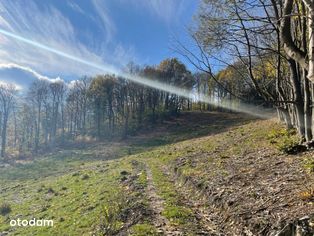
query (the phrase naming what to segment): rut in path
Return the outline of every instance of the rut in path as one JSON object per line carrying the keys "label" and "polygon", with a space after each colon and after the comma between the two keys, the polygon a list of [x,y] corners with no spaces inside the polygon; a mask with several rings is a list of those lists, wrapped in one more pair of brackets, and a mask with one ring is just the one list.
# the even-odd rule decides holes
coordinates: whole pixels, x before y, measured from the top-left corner
{"label": "rut in path", "polygon": [[163,199],[157,194],[156,189],[153,182],[152,172],[148,166],[146,166],[147,180],[147,194],[149,202],[154,214],[153,218],[153,222],[155,226],[158,230],[164,234],[169,236],[174,235],[183,235],[183,233],[178,229],[170,225],[170,224],[169,220],[165,217],[161,215],[164,209],[163,205],[164,203]]}
{"label": "rut in path", "polygon": [[[219,226],[214,223],[212,218],[210,214],[210,210],[206,208],[206,199],[199,193],[197,189],[193,189],[193,195],[198,195],[197,199],[194,198],[189,194],[191,190],[184,184],[179,184],[178,183],[174,184],[174,186],[177,191],[181,196],[184,203],[187,206],[194,212],[195,216],[198,221],[200,228],[200,232],[197,234],[202,235],[207,235],[214,236],[223,235],[218,232],[217,228],[219,228]],[[166,166],[163,166],[162,169],[163,173],[167,176],[170,177],[175,180],[176,176],[172,174]]]}

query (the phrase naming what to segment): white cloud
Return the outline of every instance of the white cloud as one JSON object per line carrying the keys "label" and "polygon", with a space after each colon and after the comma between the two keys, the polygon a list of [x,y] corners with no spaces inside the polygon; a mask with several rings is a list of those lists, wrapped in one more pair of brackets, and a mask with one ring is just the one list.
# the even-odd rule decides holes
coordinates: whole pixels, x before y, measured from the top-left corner
{"label": "white cloud", "polygon": [[[36,4],[31,1],[3,1],[0,3],[1,15],[0,26],[5,29],[14,33],[43,44],[78,57],[82,57],[85,59],[101,63],[102,59],[88,48],[77,40],[76,32],[69,20],[65,17],[55,8],[50,6],[41,10]],[[0,45],[0,63],[12,63],[25,65],[40,71],[45,71],[45,73],[53,74],[57,73],[64,74],[89,74],[95,72],[91,68],[83,66],[69,60],[17,41],[10,39],[3,39]]]}
{"label": "white cloud", "polygon": [[55,78],[51,78],[47,76],[43,75],[32,69],[26,66],[24,66],[12,63],[7,63],[9,64],[0,64],[0,84],[5,84],[10,83],[16,85],[16,87],[20,90],[26,89],[33,81],[38,79],[41,80],[45,80],[51,83],[60,82],[64,82],[65,84],[65,81],[59,77]]}
{"label": "white cloud", "polygon": [[[26,0],[15,1],[7,0],[0,1],[0,27],[15,34],[48,46],[57,50],[99,65],[112,64],[116,66],[121,66],[134,58],[135,53],[132,51],[132,47],[125,47],[113,41],[115,28],[104,2],[96,0],[91,1],[93,12],[84,12],[80,6],[72,1],[69,1],[71,8],[83,14],[88,18],[94,20],[95,25],[100,26],[102,33],[97,32],[96,38],[87,31],[85,37],[88,38],[88,46],[79,40],[78,29],[71,23],[70,19],[63,14],[56,8],[48,4],[40,7],[32,1]],[[0,63],[6,64],[11,63],[25,66],[46,74],[55,75],[79,76],[84,75],[92,75],[100,72],[98,70],[60,56],[15,40],[0,34]]]}
{"label": "white cloud", "polygon": [[46,76],[42,75],[34,70],[28,67],[27,67],[12,63],[7,63],[9,64],[0,64],[0,70],[7,69],[19,69],[29,73],[33,75],[35,78],[40,79],[44,79],[49,81],[53,81],[56,79],[52,79]]}

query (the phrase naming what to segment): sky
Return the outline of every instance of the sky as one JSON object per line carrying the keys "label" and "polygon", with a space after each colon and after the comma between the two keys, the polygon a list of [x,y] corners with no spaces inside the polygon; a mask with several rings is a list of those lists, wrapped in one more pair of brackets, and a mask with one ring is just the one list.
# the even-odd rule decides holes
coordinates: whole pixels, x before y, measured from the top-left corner
{"label": "sky", "polygon": [[[165,58],[176,57],[186,62],[180,55],[174,53],[172,49],[174,39],[183,40],[187,35],[187,31],[198,8],[198,1],[190,0],[43,0],[0,0],[0,29],[28,39],[93,63],[121,68],[131,61],[140,65],[155,65]],[[68,81],[76,79],[84,75],[94,75],[100,72],[95,69],[25,43],[4,35],[0,33],[0,80],[13,82],[24,88],[33,79],[44,78],[52,80],[63,78]],[[192,70],[192,66],[187,66]]]}

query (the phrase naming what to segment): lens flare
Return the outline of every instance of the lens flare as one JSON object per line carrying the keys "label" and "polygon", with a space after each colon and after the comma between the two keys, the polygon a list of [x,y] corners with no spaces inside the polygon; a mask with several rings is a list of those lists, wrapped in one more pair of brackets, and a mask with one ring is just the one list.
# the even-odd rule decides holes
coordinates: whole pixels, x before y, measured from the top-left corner
{"label": "lens flare", "polygon": [[40,49],[44,50],[62,57],[87,66],[91,67],[100,71],[111,74],[115,74],[135,83],[150,87],[156,89],[190,99],[197,101],[202,102],[235,111],[240,112],[246,113],[252,115],[256,117],[263,118],[267,119],[273,116],[265,110],[261,108],[240,102],[239,101],[231,100],[220,102],[204,94],[199,95],[192,91],[182,88],[174,86],[147,78],[123,72],[111,65],[99,64],[91,62],[67,53],[48,46],[16,34],[2,29],[0,29],[0,33],[6,36],[19,41]]}

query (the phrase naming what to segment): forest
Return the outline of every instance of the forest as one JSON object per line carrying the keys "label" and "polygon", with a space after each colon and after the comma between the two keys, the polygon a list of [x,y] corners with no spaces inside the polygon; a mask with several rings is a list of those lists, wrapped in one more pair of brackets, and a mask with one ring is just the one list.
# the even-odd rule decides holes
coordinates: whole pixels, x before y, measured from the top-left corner
{"label": "forest", "polygon": [[[179,115],[180,111],[190,111],[194,109],[205,111],[216,110],[220,107],[208,104],[194,100],[140,85],[118,76],[107,74],[93,77],[84,77],[67,84],[61,80],[51,82],[45,79],[34,81],[26,91],[20,91],[12,84],[2,84],[0,93],[2,102],[1,125],[2,155],[4,159],[7,149],[9,154],[25,155],[38,152],[39,149],[48,150],[59,145],[65,145],[66,140],[77,141],[81,139],[102,140],[116,137],[124,138],[135,133],[149,123],[153,124],[162,120],[167,117]],[[223,75],[224,71],[219,72],[219,85],[213,84],[204,73],[193,74],[186,69],[185,65],[173,58],[164,60],[157,66],[147,66],[143,68],[130,64],[128,70],[132,73],[170,85],[195,91],[197,96],[204,94],[214,97],[219,101],[225,101],[232,98],[223,88],[222,83],[234,92],[240,92],[241,96],[254,98],[254,92],[249,88],[240,88],[240,83],[234,86],[235,81],[227,80]]]}
{"label": "forest", "polygon": [[[312,102],[314,97],[313,80],[314,69],[312,55],[312,28],[311,13],[312,5],[304,1],[255,1],[251,2],[241,1],[208,1],[201,5],[191,37],[197,50],[193,50],[178,42],[174,46],[176,51],[188,59],[200,72],[191,73],[182,62],[174,58],[166,59],[158,65],[140,67],[131,62],[125,69],[128,73],[142,76],[146,78],[192,91],[196,94],[194,100],[180,97],[176,95],[140,85],[114,74],[106,74],[93,77],[84,77],[68,84],[62,80],[50,82],[44,79],[33,82],[27,90],[22,93],[11,84],[1,83],[1,157],[5,156],[6,148],[18,153],[35,152],[43,145],[45,147],[62,143],[66,140],[87,136],[99,139],[118,135],[125,137],[140,128],[144,121],[154,122],[165,115],[177,115],[180,111],[193,109],[212,110],[210,106],[198,101],[198,97],[204,95],[215,98],[217,101],[238,100],[266,107],[272,107],[277,110],[278,115],[288,128],[296,128],[303,142],[311,145],[314,127]],[[218,71],[211,65],[216,62],[224,67]],[[223,56],[229,60],[219,59]]]}
{"label": "forest", "polygon": [[[174,39],[170,46],[175,56],[166,57],[156,65],[139,64],[131,62],[124,66],[120,73],[103,72],[91,76],[83,74],[74,80],[69,81],[59,78],[51,80],[46,78],[36,79],[23,89],[12,83],[0,80],[0,136],[1,140],[0,177],[0,196],[0,231],[20,235],[22,228],[12,229],[2,225],[8,225],[11,213],[25,215],[52,216],[62,228],[27,229],[27,235],[53,235],[61,232],[68,235],[93,233],[95,235],[314,235],[313,186],[314,158],[314,0],[201,0],[187,31],[190,40]],[[14,186],[32,190],[20,207],[12,200],[21,193]],[[167,89],[135,82],[132,76],[161,84]],[[79,229],[73,227],[80,212],[85,212]],[[40,210],[30,203],[34,199],[40,199]],[[34,214],[27,214],[28,205],[36,209]],[[189,91],[186,97],[177,91]],[[87,197],[87,206],[80,201]],[[72,204],[61,206],[63,201]],[[252,107],[260,114],[253,114]]]}

